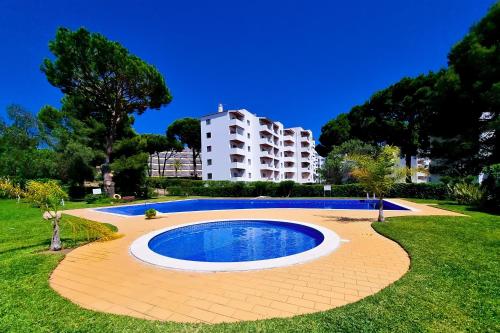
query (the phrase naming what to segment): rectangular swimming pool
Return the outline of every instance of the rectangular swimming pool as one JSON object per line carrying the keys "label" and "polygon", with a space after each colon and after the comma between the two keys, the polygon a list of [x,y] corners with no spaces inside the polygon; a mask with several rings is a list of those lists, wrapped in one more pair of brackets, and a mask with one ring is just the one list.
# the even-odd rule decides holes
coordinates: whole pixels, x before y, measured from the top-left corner
{"label": "rectangular swimming pool", "polygon": [[[186,200],[139,204],[113,207],[108,207],[96,209],[97,211],[128,216],[136,216],[143,215],[147,209],[154,209],[161,213],[172,213],[196,211],[228,210],[249,209],[285,209],[289,208],[304,209],[331,209],[354,210],[375,210],[379,208],[378,200],[342,199],[188,199]],[[384,210],[408,210],[409,209],[388,201],[384,201]]]}

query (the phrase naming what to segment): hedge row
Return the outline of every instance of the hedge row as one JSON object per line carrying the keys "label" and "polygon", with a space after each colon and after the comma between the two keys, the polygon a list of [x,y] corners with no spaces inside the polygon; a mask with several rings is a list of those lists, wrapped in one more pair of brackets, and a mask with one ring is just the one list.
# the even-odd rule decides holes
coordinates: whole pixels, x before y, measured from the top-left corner
{"label": "hedge row", "polygon": [[[148,181],[148,185],[155,188],[161,188],[167,190],[169,195],[182,196],[188,195],[218,197],[255,197],[260,196],[283,197],[322,197],[324,194],[323,185],[317,184],[299,184],[289,181],[284,181],[279,183],[265,182],[247,182],[213,181],[189,180],[185,179],[179,180],[153,178]],[[402,183],[395,186],[390,193],[389,197],[423,198],[430,199],[447,199],[447,187],[443,184],[433,184],[429,183],[415,184],[410,184]],[[332,185],[331,197],[365,197],[366,193],[360,185],[356,184],[347,184],[343,185]],[[329,191],[326,196],[330,196]]]}

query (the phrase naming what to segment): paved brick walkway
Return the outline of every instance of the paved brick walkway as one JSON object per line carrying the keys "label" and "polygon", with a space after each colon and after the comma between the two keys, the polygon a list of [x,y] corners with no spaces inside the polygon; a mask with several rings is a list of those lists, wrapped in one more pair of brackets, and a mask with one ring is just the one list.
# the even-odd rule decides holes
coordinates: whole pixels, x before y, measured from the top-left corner
{"label": "paved brick walkway", "polygon": [[[127,218],[100,213],[87,209],[70,211],[66,213],[116,225],[125,236],[120,239],[108,242],[97,242],[79,248],[69,253],[52,274],[50,284],[58,293],[85,308],[106,312],[133,316],[142,318],[183,322],[204,322],[208,323],[229,322],[291,316],[325,310],[351,303],[377,292],[401,277],[409,268],[409,259],[406,253],[400,246],[375,232],[368,222],[377,216],[374,211],[275,210],[234,211],[174,214],[149,221],[140,216]],[[221,273],[202,273],[178,271],[159,268],[139,261],[129,254],[129,247],[132,241],[150,231],[172,225],[219,218],[265,218],[294,220],[317,224],[333,229],[344,241],[340,248],[329,255],[307,263],[288,267],[257,271]],[[453,213],[426,206],[405,202],[404,204],[420,208],[419,212],[387,212],[386,216],[405,215],[453,215]]]}

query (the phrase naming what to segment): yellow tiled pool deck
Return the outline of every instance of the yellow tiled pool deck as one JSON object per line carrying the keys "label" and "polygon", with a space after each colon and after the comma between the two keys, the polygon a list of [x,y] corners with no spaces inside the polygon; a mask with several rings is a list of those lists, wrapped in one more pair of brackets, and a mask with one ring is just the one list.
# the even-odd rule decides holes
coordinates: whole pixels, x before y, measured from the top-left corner
{"label": "yellow tiled pool deck", "polygon": [[[123,217],[98,212],[91,209],[64,211],[69,214],[116,225],[125,237],[107,242],[94,242],[71,251],[57,267],[50,278],[50,285],[62,296],[87,309],[154,320],[213,323],[286,317],[326,310],[354,302],[377,292],[402,277],[409,268],[410,261],[406,252],[396,243],[376,233],[371,227],[371,222],[378,216],[376,211],[349,211],[293,209],[238,210],[171,214],[147,221],[144,217]],[[161,268],[139,261],[129,253],[130,244],[141,235],[165,227],[197,221],[234,218],[261,218],[293,220],[320,225],[331,229],[345,240],[337,250],[325,256],[303,264],[257,271],[204,273],[172,270]],[[460,215],[455,213],[401,200],[392,200],[397,203],[412,207],[419,211],[386,211],[386,216],[423,215]]]}

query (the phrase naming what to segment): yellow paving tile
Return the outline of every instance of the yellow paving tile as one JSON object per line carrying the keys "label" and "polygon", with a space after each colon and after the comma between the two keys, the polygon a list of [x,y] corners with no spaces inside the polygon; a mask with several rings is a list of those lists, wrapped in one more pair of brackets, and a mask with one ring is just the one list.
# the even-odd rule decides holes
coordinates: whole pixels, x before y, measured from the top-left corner
{"label": "yellow paving tile", "polygon": [[[116,225],[124,237],[110,242],[98,242],[85,245],[69,253],[52,274],[49,281],[52,288],[64,297],[88,309],[126,315],[154,320],[168,320],[180,322],[201,322],[216,323],[292,316],[298,314],[326,310],[353,302],[372,294],[398,279],[409,269],[409,259],[406,253],[399,245],[375,232],[369,222],[376,218],[377,211],[354,211],[294,210],[260,210],[198,212],[171,214],[164,218],[147,221],[142,217],[123,217],[106,214],[89,209],[64,211],[69,214]],[[143,234],[165,227],[199,221],[232,218],[265,218],[295,220],[319,225],[334,230],[341,238],[350,240],[329,255],[300,265],[250,272],[207,273],[187,272],[162,269],[136,260],[129,253],[130,244]],[[415,208],[419,211],[386,211],[386,216],[423,215],[459,215],[454,213],[428,206],[411,203],[401,200],[393,200]],[[352,218],[354,222],[341,222],[339,218]]]}

